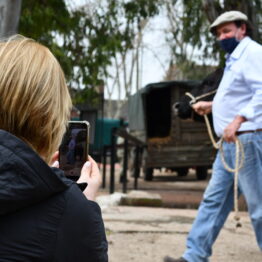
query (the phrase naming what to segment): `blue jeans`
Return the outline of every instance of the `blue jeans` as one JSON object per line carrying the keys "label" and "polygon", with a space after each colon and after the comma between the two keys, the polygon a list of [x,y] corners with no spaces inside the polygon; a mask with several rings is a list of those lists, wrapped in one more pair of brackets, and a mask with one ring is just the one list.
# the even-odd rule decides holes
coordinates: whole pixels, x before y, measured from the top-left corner
{"label": "blue jeans", "polygon": [[[187,239],[187,248],[182,257],[190,262],[203,262],[208,261],[208,257],[212,255],[212,246],[225,222],[230,212],[233,208],[233,196],[234,174],[226,171],[221,161],[220,153],[218,151],[213,167],[212,177],[206,189],[195,220]],[[243,167],[239,172],[239,194],[243,193],[247,203],[248,209],[256,236],[257,242],[262,251],[262,170],[262,131],[255,133],[248,133],[240,135],[239,138],[242,143],[244,148],[245,158]],[[235,143],[224,143],[223,147],[226,161],[230,167],[234,167],[235,159]]]}

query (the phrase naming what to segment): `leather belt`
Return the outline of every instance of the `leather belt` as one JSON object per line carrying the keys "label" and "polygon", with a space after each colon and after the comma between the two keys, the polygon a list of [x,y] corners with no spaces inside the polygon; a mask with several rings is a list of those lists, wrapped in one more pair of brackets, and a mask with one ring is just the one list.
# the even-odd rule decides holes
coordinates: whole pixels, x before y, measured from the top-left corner
{"label": "leather belt", "polygon": [[238,131],[237,130],[236,135],[239,135],[247,133],[252,133],[261,132],[262,130],[262,129],[257,129],[255,130],[250,130]]}

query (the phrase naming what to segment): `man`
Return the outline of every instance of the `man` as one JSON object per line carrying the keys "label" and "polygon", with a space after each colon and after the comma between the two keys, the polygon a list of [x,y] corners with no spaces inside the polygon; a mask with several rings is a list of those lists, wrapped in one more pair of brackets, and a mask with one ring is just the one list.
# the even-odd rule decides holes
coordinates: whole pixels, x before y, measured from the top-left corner
{"label": "man", "polygon": [[[226,162],[233,167],[235,162],[235,143],[237,136],[243,146],[245,158],[243,167],[239,170],[239,192],[244,194],[253,226],[255,231],[258,245],[262,251],[262,206],[261,202],[262,196],[262,88],[262,46],[254,41],[248,36],[250,33],[250,25],[246,15],[238,11],[230,11],[224,13],[217,18],[210,27],[211,32],[216,35],[218,41],[227,54],[226,64],[223,76],[216,95],[213,102],[207,102],[201,101],[192,106],[196,112],[202,115],[212,111],[215,131],[218,137],[224,137],[223,149]],[[221,160],[219,151],[213,166],[213,174],[208,186],[204,194],[198,213],[188,237],[187,242],[187,248],[182,257],[178,259],[174,259],[170,257],[165,257],[164,262],[205,262],[212,253],[212,246],[225,222],[233,206],[233,194],[234,174],[226,170]]]}

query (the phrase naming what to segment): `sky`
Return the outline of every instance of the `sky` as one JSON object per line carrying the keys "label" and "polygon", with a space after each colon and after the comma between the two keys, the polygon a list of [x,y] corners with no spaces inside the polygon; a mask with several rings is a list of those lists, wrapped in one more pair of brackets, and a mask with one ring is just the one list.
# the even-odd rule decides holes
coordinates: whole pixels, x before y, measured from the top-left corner
{"label": "sky", "polygon": [[[168,68],[169,58],[169,49],[165,41],[164,29],[167,27],[167,21],[161,16],[156,16],[151,22],[149,26],[145,32],[144,39],[144,44],[152,50],[146,50],[144,54],[143,74],[142,81],[142,86],[152,82],[161,81],[165,75]],[[157,54],[157,59],[156,57]]]}

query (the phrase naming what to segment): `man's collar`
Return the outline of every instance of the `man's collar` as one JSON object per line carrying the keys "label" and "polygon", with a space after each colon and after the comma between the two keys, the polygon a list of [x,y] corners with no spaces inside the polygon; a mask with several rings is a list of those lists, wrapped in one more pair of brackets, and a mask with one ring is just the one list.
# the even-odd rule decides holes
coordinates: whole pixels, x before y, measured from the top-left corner
{"label": "man's collar", "polygon": [[244,50],[251,41],[252,41],[250,37],[247,36],[243,38],[237,46],[233,52],[230,56],[230,58],[237,59],[240,57]]}

